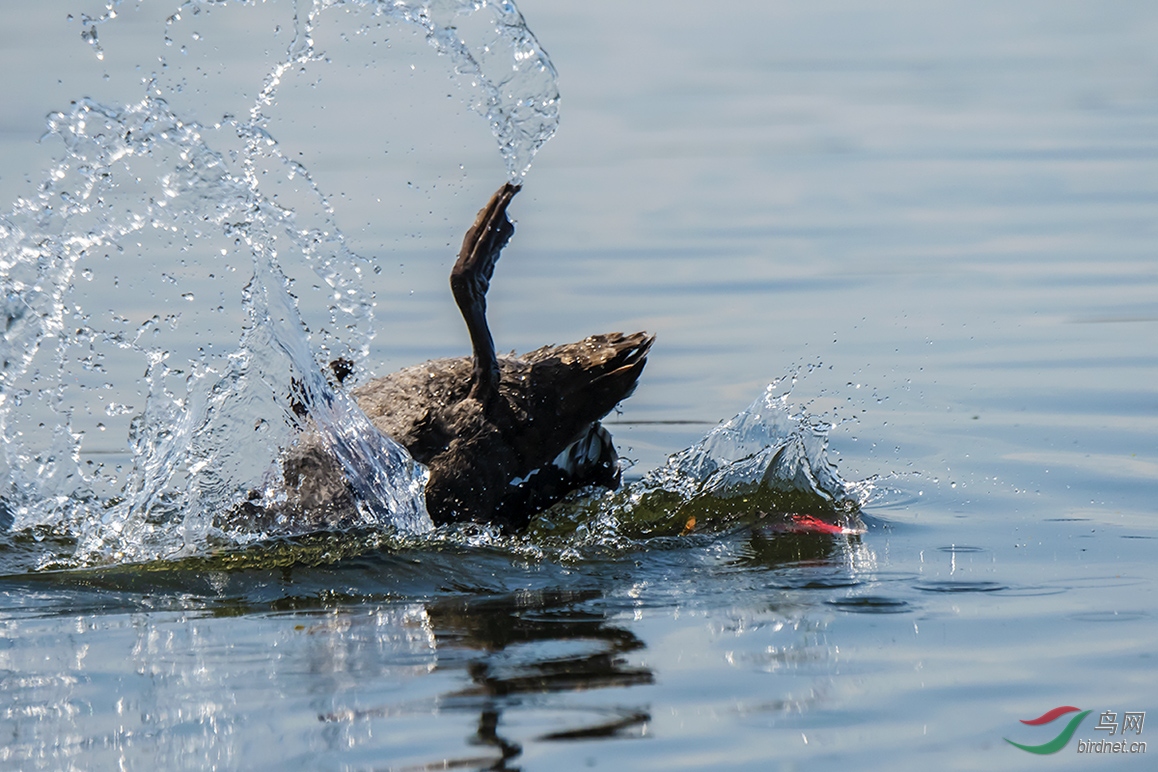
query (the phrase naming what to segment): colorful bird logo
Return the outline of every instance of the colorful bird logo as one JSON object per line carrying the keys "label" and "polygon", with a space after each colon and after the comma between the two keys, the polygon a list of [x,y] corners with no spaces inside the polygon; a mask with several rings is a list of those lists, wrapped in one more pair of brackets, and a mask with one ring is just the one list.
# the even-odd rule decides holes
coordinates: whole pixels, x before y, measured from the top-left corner
{"label": "colorful bird logo", "polygon": [[[1022,750],[1039,755],[1051,754],[1060,751],[1071,739],[1081,722],[1092,711],[1086,710],[1071,718],[1067,725],[1052,741],[1039,745],[1024,745],[1005,738],[1006,742]],[[1064,715],[1070,713],[1079,712],[1079,708],[1072,706],[1060,706],[1049,711],[1037,718],[1028,720],[1021,720],[1021,723],[1032,726],[1038,726],[1047,724]]]}

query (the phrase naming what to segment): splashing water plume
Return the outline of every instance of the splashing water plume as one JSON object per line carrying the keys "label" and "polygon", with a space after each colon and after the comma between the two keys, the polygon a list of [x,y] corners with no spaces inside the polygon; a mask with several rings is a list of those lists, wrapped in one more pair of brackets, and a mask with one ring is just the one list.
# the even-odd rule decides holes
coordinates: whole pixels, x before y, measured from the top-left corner
{"label": "splashing water plume", "polygon": [[[315,31],[321,17],[334,9],[366,10],[376,16],[419,27],[429,45],[452,61],[455,74],[467,91],[469,107],[487,120],[504,160],[511,183],[523,180],[537,151],[555,134],[559,124],[557,75],[554,66],[513,1],[505,0],[310,0],[306,9],[296,11],[294,36],[285,57],[268,76],[251,112],[250,127],[263,129],[268,121],[263,111],[274,103],[277,90],[286,74],[309,63],[326,60],[316,48]],[[125,0],[109,0],[103,15],[81,17],[81,37],[91,45],[98,59],[104,59],[104,50],[98,40],[97,27],[118,17],[117,9]],[[186,0],[166,21],[169,28],[206,7],[231,3],[248,6],[253,0]]]}
{"label": "splashing water plume", "polygon": [[[470,86],[470,105],[490,122],[512,179],[521,179],[558,122],[554,69],[512,2],[390,2],[319,0],[296,12],[294,35],[284,59],[268,74],[245,122],[228,118],[207,126],[170,108],[160,75],[147,80],[145,97],[135,104],[111,107],[86,98],[50,117],[46,136],[63,142],[64,154],[33,198],[20,199],[0,222],[0,252],[4,333],[0,346],[0,526],[60,534],[76,541],[75,555],[58,565],[136,561],[189,554],[242,537],[214,528],[214,515],[269,487],[272,460],[306,428],[288,409],[288,394],[295,389],[310,410],[309,427],[341,463],[356,492],[363,525],[417,533],[431,528],[422,497],[426,473],[399,445],[377,432],[348,396],[325,379],[325,365],[335,357],[364,360],[372,334],[372,296],[360,281],[369,261],[349,250],[329,204],[302,164],[288,159],[268,130],[266,113],[287,73],[321,58],[312,41],[318,18],[339,5],[420,27],[431,46],[452,60],[456,74]],[[96,29],[118,18],[119,0],[112,1],[101,15],[81,17],[82,37],[104,59]],[[165,34],[185,16],[229,3],[189,0],[168,17]],[[311,308],[291,288],[308,283],[327,288],[325,308]],[[114,372],[144,372],[141,384],[117,382]]]}

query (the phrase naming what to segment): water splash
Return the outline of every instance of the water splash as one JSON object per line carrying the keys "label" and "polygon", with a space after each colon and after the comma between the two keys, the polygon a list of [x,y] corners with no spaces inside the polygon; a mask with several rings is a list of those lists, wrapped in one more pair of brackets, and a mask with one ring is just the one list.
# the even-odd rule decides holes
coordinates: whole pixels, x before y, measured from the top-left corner
{"label": "water splash", "polygon": [[559,504],[531,527],[534,532],[544,538],[561,537],[571,546],[594,545],[623,549],[642,537],[688,534],[695,530],[716,530],[742,519],[778,528],[792,525],[794,516],[834,524],[847,534],[861,531],[857,513],[873,496],[876,480],[845,481],[828,456],[828,438],[834,424],[790,402],[792,375],[768,384],[763,394],[746,409],[714,428],[701,441],[669,457],[665,464],[617,491],[592,495],[591,491]]}
{"label": "water splash", "polygon": [[[264,478],[278,449],[294,442],[295,422],[286,412],[292,382],[304,383],[315,407],[315,429],[347,469],[368,483],[359,489],[364,524],[389,524],[414,531],[429,528],[421,493],[425,473],[398,445],[376,432],[345,395],[326,384],[321,369],[333,355],[358,355],[343,338],[365,345],[369,306],[357,281],[363,261],[347,250],[324,205],[288,211],[260,193],[252,167],[280,159],[252,148],[241,170],[205,142],[205,129],[173,114],[162,100],[150,99],[120,110],[83,100],[69,113],[52,116],[48,130],[66,143],[68,156],[50,173],[36,200],[21,200],[1,225],[6,331],[0,351],[0,430],[3,440],[4,497],[16,528],[48,525],[76,535],[81,562],[137,560],[195,552],[214,534],[213,515],[234,505]],[[286,258],[297,260],[329,288],[335,301],[311,317],[288,290],[295,267]],[[128,437],[130,454],[121,465],[96,463],[105,433]],[[185,288],[193,282],[221,300],[236,293],[241,307],[200,303]],[[133,360],[144,370],[143,384],[116,383],[110,374],[133,369]],[[230,339],[230,328],[243,330],[236,350],[217,350],[213,342]],[[103,265],[111,255],[130,266],[125,274]],[[281,164],[283,176],[302,175],[302,168]],[[114,309],[98,311],[110,295],[118,299]],[[43,430],[51,427],[52,441],[45,446]]]}
{"label": "water splash", "polygon": [[[269,74],[251,113],[250,126],[263,129],[268,124],[264,111],[274,103],[277,90],[286,74],[311,62],[326,60],[315,44],[315,31],[322,17],[335,8],[365,10],[371,14],[418,27],[435,51],[450,58],[457,78],[466,91],[470,108],[486,119],[506,165],[510,182],[519,183],[525,177],[538,150],[555,135],[559,122],[559,95],[556,69],[514,3],[509,0],[301,0],[294,16],[294,35],[283,61]],[[108,0],[104,12],[95,16],[81,15],[82,38],[90,44],[99,60],[105,56],[96,32],[99,26],[116,19],[123,0]],[[253,0],[186,0],[166,21],[170,28],[210,7],[230,3],[248,6]]]}
{"label": "water splash", "polygon": [[815,418],[790,402],[790,391],[780,391],[781,380],[767,386],[765,392],[745,410],[715,428],[698,443],[668,459],[666,464],[645,477],[640,486],[642,490],[658,488],[680,492],[689,501],[699,498],[734,499],[755,491],[776,496],[800,511],[827,515],[853,512],[867,501],[872,489],[872,481],[854,482],[843,480],[828,457],[828,436],[834,425],[825,420]]}
{"label": "water splash", "polygon": [[[512,2],[318,0],[297,5],[294,35],[283,60],[266,76],[246,121],[229,118],[207,124],[173,110],[160,94],[181,91],[160,74],[147,80],[144,100],[116,107],[85,99],[50,117],[46,137],[61,140],[65,151],[34,197],[18,200],[0,226],[0,522],[17,531],[54,534],[76,544],[74,556],[50,558],[51,565],[137,561],[199,553],[215,544],[256,536],[223,532],[217,516],[269,487],[278,452],[296,442],[302,427],[287,405],[292,391],[310,407],[310,434],[339,460],[353,484],[361,525],[419,533],[432,527],[424,506],[425,471],[395,442],[377,432],[348,396],[326,379],[327,363],[337,357],[363,361],[373,336],[372,295],[361,283],[368,261],[348,249],[329,202],[304,166],[286,157],[269,130],[266,114],[287,71],[319,59],[312,33],[322,14],[341,5],[418,26],[437,52],[448,55],[472,92],[471,106],[488,119],[513,180],[524,176],[536,151],[555,132],[558,100],[554,69]],[[97,28],[116,19],[123,0],[109,0],[103,14],[81,16],[82,38],[103,59]],[[251,3],[187,0],[167,19],[166,30],[212,6]],[[138,384],[116,377],[126,372],[142,373]],[[322,290],[309,299],[296,286]]]}

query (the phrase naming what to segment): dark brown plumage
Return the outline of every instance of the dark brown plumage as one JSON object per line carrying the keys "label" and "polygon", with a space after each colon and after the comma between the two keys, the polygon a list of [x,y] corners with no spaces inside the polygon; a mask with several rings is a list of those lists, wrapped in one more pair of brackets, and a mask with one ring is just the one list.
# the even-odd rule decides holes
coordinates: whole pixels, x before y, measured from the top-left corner
{"label": "dark brown plumage", "polygon": [[[375,426],[407,448],[431,472],[426,491],[427,508],[436,525],[463,520],[498,524],[511,531],[524,527],[531,517],[574,489],[592,484],[615,489],[619,482],[618,459],[610,437],[598,422],[633,391],[654,338],[647,333],[596,335],[575,343],[539,349],[521,356],[497,357],[486,320],[485,296],[499,254],[514,231],[505,211],[519,188],[507,183],[495,193],[467,233],[451,278],[452,289],[471,336],[473,356],[429,361],[358,386],[351,393]],[[316,443],[306,439],[283,458],[283,478],[286,489],[279,519],[292,510],[295,520],[314,528],[339,527],[354,511],[353,497],[337,463]],[[249,504],[249,519],[263,520],[274,514]],[[342,380],[349,363],[336,373]]]}

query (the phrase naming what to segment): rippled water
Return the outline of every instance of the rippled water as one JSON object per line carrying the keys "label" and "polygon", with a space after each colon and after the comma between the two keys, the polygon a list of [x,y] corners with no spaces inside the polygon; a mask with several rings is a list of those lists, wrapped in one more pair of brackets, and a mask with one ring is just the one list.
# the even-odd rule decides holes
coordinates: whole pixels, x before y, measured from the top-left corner
{"label": "rippled water", "polygon": [[[514,7],[447,4],[119,3],[9,10],[0,51],[8,72],[35,72],[0,89],[0,200],[18,202],[5,219],[5,496],[0,651],[4,764],[17,768],[702,768],[1147,767],[1148,754],[1078,754],[1103,712],[1147,712],[1156,693],[1154,523],[1158,455],[1155,380],[1158,15],[1144,4],[743,5],[708,11],[701,4],[538,6],[524,0],[531,38]],[[623,493],[573,502],[535,522],[527,538],[503,539],[485,529],[382,528],[401,510],[367,483],[366,523],[357,533],[284,537],[244,546],[204,527],[215,506],[262,480],[291,431],[282,402],[295,376],[333,409],[334,448],[359,475],[389,446],[347,450],[351,413],[320,372],[338,354],[378,372],[467,349],[444,283],[461,233],[494,186],[525,173],[515,238],[499,266],[489,303],[499,347],[525,350],[611,328],[659,333],[642,385],[607,424],[635,465]],[[514,92],[541,94],[522,132],[494,126],[519,106],[476,82],[453,45],[405,15],[425,6],[444,31],[448,18],[504,72],[509,52],[550,51]],[[1020,724],[1062,704],[1093,711],[1061,753],[1036,759],[1005,742],[1046,743],[1062,728]],[[400,458],[383,465],[404,497],[422,474]],[[780,514],[817,514],[844,527],[826,534]],[[561,130],[552,133],[557,69]]]}

